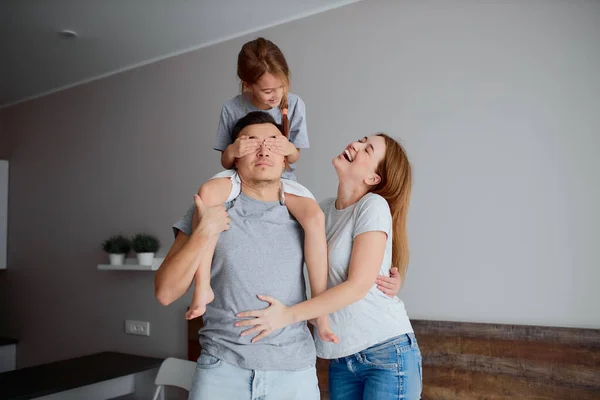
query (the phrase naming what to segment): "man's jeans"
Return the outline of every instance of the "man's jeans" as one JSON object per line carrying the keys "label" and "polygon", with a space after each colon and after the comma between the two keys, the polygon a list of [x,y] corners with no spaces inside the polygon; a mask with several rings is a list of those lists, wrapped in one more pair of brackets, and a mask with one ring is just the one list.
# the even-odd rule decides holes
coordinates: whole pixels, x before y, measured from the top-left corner
{"label": "man's jeans", "polygon": [[315,367],[297,371],[264,371],[243,369],[237,366],[225,362],[207,353],[202,351],[197,363],[192,386],[187,400],[301,400],[319,400],[320,396]]}
{"label": "man's jeans", "polygon": [[405,334],[369,348],[353,355],[331,360],[329,366],[329,389],[332,400],[383,400],[400,399],[415,400],[420,399],[422,387],[422,358],[414,334]]}

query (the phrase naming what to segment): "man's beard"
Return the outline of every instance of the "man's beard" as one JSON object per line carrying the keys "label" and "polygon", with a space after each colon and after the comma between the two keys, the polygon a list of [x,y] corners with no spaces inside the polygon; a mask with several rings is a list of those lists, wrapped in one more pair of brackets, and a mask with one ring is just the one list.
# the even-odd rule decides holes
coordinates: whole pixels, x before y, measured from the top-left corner
{"label": "man's beard", "polygon": [[279,183],[280,179],[281,178],[265,178],[263,179],[246,179],[248,186],[251,186],[257,188],[268,187]]}
{"label": "man's beard", "polygon": [[279,187],[281,183],[281,176],[274,171],[265,171],[254,173],[244,174],[245,171],[241,171],[237,170],[242,183],[249,187],[257,189],[267,188],[275,186]]}

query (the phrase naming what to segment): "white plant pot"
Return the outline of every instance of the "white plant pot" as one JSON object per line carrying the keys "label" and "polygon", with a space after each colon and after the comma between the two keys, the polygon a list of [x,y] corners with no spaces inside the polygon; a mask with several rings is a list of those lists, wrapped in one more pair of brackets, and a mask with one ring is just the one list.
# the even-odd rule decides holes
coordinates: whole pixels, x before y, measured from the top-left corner
{"label": "white plant pot", "polygon": [[147,265],[149,266],[153,264],[154,256],[155,253],[149,252],[145,253],[136,253],[139,266],[140,265]]}
{"label": "white plant pot", "polygon": [[109,253],[109,255],[110,265],[114,265],[116,266],[123,265],[125,257],[125,254],[117,254]]}

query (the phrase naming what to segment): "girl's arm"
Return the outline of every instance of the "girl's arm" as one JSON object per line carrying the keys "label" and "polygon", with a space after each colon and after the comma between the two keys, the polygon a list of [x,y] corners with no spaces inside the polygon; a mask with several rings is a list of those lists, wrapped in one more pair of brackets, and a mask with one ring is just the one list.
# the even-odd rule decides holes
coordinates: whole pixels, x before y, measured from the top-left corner
{"label": "girl's arm", "polygon": [[288,162],[290,163],[294,163],[298,161],[300,157],[300,149],[296,148],[291,142],[288,142],[292,145],[290,149],[291,151],[289,155],[287,157]]}
{"label": "girl's arm", "polygon": [[247,136],[243,135],[239,137],[222,152],[221,160],[222,166],[226,169],[233,169],[236,159],[241,158],[258,150],[261,144],[259,140],[255,138],[251,138]]}
{"label": "girl's arm", "polygon": [[215,144],[213,148],[216,150],[221,151],[221,163],[224,169],[232,169],[236,159],[250,153],[258,148],[259,144],[256,139],[249,139],[246,137],[240,137],[236,139],[231,136],[231,132],[237,120],[229,111],[225,104],[221,110],[221,114],[219,122]]}
{"label": "girl's arm", "polygon": [[244,312],[237,315],[237,317],[253,319],[236,322],[235,326],[255,326],[243,332],[242,335],[246,335],[261,332],[251,342],[255,342],[275,331],[296,322],[304,321],[319,317],[334,312],[364,298],[375,282],[383,260],[387,238],[387,234],[382,231],[370,231],[360,234],[354,238],[347,280],[315,297],[301,303],[288,307],[284,305],[277,300],[268,296],[257,296],[262,300],[268,302],[271,306],[263,310]]}
{"label": "girl's arm", "polygon": [[221,164],[223,168],[228,169],[232,169],[234,165],[235,160],[233,145],[229,145],[226,150],[222,152],[221,159]]}

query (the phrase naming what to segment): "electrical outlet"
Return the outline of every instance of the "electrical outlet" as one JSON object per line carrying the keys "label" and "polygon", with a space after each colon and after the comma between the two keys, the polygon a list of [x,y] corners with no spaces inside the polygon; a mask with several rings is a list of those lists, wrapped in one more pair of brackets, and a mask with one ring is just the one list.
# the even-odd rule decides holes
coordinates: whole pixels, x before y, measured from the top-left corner
{"label": "electrical outlet", "polygon": [[129,320],[125,320],[125,332],[126,334],[146,336],[150,336],[150,326],[149,322]]}

